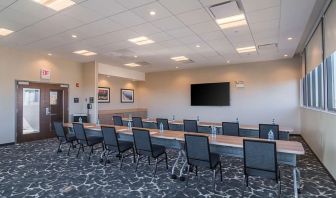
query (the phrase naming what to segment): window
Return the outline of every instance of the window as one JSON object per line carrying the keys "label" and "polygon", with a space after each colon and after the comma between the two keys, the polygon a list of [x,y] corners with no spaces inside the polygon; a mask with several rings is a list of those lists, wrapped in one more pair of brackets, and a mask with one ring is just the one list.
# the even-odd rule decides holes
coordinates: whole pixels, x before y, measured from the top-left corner
{"label": "window", "polygon": [[303,100],[302,102],[303,106],[307,107],[305,106],[309,105],[307,103],[307,80],[305,76],[302,80],[302,92],[303,90],[302,95],[302,100]]}
{"label": "window", "polygon": [[308,99],[304,99],[304,105],[310,107],[314,108],[323,109],[324,108],[323,85],[323,64],[320,64],[320,65],[310,72],[308,73],[304,79],[303,93],[307,98]]}
{"label": "window", "polygon": [[329,56],[326,61],[327,75],[327,97],[328,101],[327,106],[328,106],[328,110],[332,111],[336,111],[336,70],[336,52],[335,52]]}

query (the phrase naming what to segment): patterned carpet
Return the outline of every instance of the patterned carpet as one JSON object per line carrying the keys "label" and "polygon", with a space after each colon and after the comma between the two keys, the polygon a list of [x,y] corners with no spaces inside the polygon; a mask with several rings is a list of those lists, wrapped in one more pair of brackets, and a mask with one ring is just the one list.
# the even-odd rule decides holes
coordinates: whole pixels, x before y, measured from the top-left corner
{"label": "patterned carpet", "polygon": [[[106,197],[234,197],[276,197],[276,185],[271,181],[255,178],[250,178],[250,187],[244,191],[242,186],[243,176],[242,158],[222,157],[224,178],[222,183],[217,176],[216,188],[214,192],[211,183],[211,172],[202,169],[198,187],[196,178],[193,173],[187,188],[184,182],[170,179],[170,173],[166,171],[164,163],[159,164],[156,178],[152,178],[153,165],[148,165],[147,161],[140,163],[138,172],[134,173],[134,165],[131,157],[125,159],[123,169],[119,171],[119,160],[115,157],[106,167],[99,162],[99,156],[100,150],[96,152],[90,162],[87,161],[87,156],[82,154],[77,160],[75,151],[71,151],[70,158],[66,154],[65,146],[62,153],[56,154],[57,143],[56,139],[51,139],[22,144],[0,147],[0,197]],[[302,185],[300,197],[304,198],[315,197],[336,197],[336,186],[308,147],[304,143],[306,155],[300,158],[298,166],[301,172]],[[282,176],[282,197],[293,197],[292,176],[291,168],[281,166]],[[168,153],[169,157],[169,167],[171,167],[177,154],[171,149]],[[290,139],[303,142],[301,138],[295,136]]]}

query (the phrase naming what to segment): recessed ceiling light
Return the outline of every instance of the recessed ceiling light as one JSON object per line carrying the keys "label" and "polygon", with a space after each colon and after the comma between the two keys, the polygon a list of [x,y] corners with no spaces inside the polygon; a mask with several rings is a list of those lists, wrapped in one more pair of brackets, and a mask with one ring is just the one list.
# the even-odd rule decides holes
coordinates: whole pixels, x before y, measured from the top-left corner
{"label": "recessed ceiling light", "polygon": [[178,56],[176,57],[172,57],[171,59],[178,62],[181,61],[186,61],[190,59],[184,56]]}
{"label": "recessed ceiling light", "polygon": [[294,39],[291,37],[286,38],[289,40],[290,40]]}
{"label": "recessed ceiling light", "polygon": [[144,36],[140,36],[142,37],[131,38],[133,39],[129,39],[127,40],[138,45],[144,45],[154,43],[154,41]]}
{"label": "recessed ceiling light", "polygon": [[152,16],[156,15],[156,12],[154,11],[150,11],[150,15]]}
{"label": "recessed ceiling light", "polygon": [[123,65],[131,67],[138,67],[142,65],[135,63],[128,63]]}
{"label": "recessed ceiling light", "polygon": [[196,45],[196,48],[200,48],[201,46],[200,45]]}
{"label": "recessed ceiling light", "polygon": [[256,51],[256,47],[254,46],[248,46],[250,47],[246,47],[238,48],[236,49],[238,53],[241,53],[252,52]]}
{"label": "recessed ceiling light", "polygon": [[0,28],[0,36],[6,36],[14,32],[14,31],[4,28]]}
{"label": "recessed ceiling light", "polygon": [[48,56],[52,56],[52,54],[50,53],[48,53]]}
{"label": "recessed ceiling light", "polygon": [[77,4],[73,1],[69,0],[32,0],[47,7],[52,9],[56,11],[59,11],[71,6],[75,4]]}
{"label": "recessed ceiling light", "polygon": [[227,60],[226,63],[230,63],[230,60]]}
{"label": "recessed ceiling light", "polygon": [[285,53],[284,57],[288,57],[287,53],[286,55]]}
{"label": "recessed ceiling light", "polygon": [[86,50],[81,50],[77,51],[74,51],[73,53],[85,56],[90,56],[98,54],[97,53]]}
{"label": "recessed ceiling light", "polygon": [[72,35],[72,38],[77,38],[77,35]]}
{"label": "recessed ceiling light", "polygon": [[138,56],[136,55],[134,55],[134,58],[138,58]]}
{"label": "recessed ceiling light", "polygon": [[246,22],[245,15],[243,14],[238,14],[240,15],[236,15],[229,17],[222,18],[220,19],[216,19],[216,22],[220,27],[222,29],[232,28],[241,26],[246,25],[247,25],[247,20]]}

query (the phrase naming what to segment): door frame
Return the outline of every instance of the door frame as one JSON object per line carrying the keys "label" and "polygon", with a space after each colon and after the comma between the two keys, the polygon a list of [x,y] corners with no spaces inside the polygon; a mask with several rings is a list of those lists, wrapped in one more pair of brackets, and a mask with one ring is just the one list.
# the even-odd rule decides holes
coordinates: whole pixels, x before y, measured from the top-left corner
{"label": "door frame", "polygon": [[[19,109],[18,100],[18,90],[19,82],[24,83],[31,83],[35,84],[48,85],[55,86],[55,89],[59,90],[63,90],[63,122],[68,122],[69,118],[69,93],[70,85],[66,83],[62,83],[44,82],[39,81],[21,80],[15,80],[15,87],[14,85],[15,93],[15,110],[14,108],[15,114],[15,119],[14,117],[15,123],[15,143],[23,143],[18,141],[18,116]],[[53,87],[51,90],[54,89]]]}

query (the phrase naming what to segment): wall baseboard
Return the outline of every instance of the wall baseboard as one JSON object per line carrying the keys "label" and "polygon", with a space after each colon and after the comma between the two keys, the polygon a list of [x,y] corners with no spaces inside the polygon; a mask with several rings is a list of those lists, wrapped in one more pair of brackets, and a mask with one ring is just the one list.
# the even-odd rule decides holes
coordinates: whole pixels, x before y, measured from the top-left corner
{"label": "wall baseboard", "polygon": [[4,146],[13,145],[15,144],[15,142],[12,142],[8,143],[0,144],[0,146]]}
{"label": "wall baseboard", "polygon": [[305,143],[309,148],[317,159],[327,173],[330,177],[336,186],[336,178],[334,177],[333,176],[321,161],[317,156],[316,154],[309,145],[306,141],[302,135],[296,135],[296,134],[293,136],[301,136],[301,137]]}

